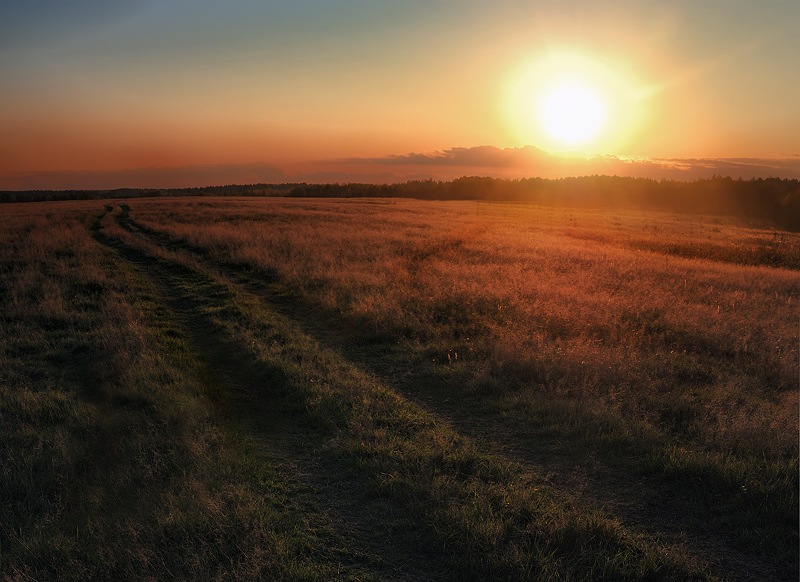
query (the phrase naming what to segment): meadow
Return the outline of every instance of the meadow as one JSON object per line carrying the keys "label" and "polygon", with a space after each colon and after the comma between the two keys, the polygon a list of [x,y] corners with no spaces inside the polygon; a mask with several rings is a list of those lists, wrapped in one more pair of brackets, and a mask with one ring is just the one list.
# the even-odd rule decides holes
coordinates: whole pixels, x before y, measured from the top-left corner
{"label": "meadow", "polygon": [[181,197],[177,198],[21,203],[0,208],[0,576],[9,580],[44,579],[526,580],[796,580],[798,575],[798,339],[800,319],[800,234],[761,228],[738,219],[715,216],[467,201]]}

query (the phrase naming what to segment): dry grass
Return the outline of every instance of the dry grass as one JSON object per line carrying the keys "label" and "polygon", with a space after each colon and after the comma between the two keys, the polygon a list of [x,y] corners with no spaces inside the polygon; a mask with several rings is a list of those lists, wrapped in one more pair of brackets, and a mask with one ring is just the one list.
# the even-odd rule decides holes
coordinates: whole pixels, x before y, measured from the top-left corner
{"label": "dry grass", "polygon": [[[334,318],[342,331],[405,353],[389,377],[410,372],[421,377],[407,386],[416,396],[460,419],[466,431],[473,423],[502,449],[553,469],[566,488],[590,486],[564,477],[577,465],[599,484],[592,496],[612,507],[624,507],[625,478],[647,484],[636,507],[650,496],[678,499],[674,528],[710,541],[720,535],[737,549],[783,563],[779,570],[796,571],[798,484],[798,310],[800,275],[794,268],[799,235],[759,231],[725,219],[659,213],[583,211],[502,204],[403,201],[251,200],[224,201],[186,200],[179,210],[168,202],[132,202],[131,216],[151,231],[181,242],[202,258],[259,272],[265,281],[278,280]],[[655,516],[633,508],[629,519],[651,525]]]}
{"label": "dry grass", "polygon": [[[742,265],[752,253],[753,241],[768,241],[777,254],[794,256],[800,242],[798,234],[762,233],[720,220],[651,213],[593,212],[468,203],[286,201],[240,201],[221,204],[195,200],[177,211],[172,202],[139,202],[132,205],[134,217],[149,228],[163,232],[222,259],[276,274],[326,306],[368,323],[372,332],[430,343],[440,349],[439,360],[480,361],[487,376],[508,378],[518,387],[595,401],[618,412],[676,432],[693,448],[725,453],[745,452],[772,458],[797,458],[798,308],[800,304],[800,272],[789,269]],[[683,258],[670,253],[671,247],[701,247],[724,248],[731,261]],[[669,417],[689,408],[691,414],[671,428]]]}
{"label": "dry grass", "polygon": [[[305,496],[294,469],[264,461],[262,449],[219,415],[222,398],[160,288],[171,277],[175,302],[184,288],[198,306],[198,316],[214,322],[241,355],[278,376],[291,417],[311,428],[304,446],[331,459],[316,467],[334,480],[351,470],[402,532],[448,548],[451,572],[523,576],[522,563],[539,564],[541,576],[553,579],[639,573],[654,579],[718,573],[723,577],[790,579],[797,573],[799,234],[763,232],[723,219],[654,213],[592,211],[467,202],[215,199],[129,200],[131,224],[103,210],[102,202],[13,205],[0,214],[0,433],[2,574],[11,579],[65,572],[68,579],[105,575],[132,579],[157,575],[295,579],[380,577],[369,563],[340,571],[335,561],[356,555]],[[683,533],[672,535],[646,496],[656,495]],[[690,555],[676,566],[663,547]],[[598,550],[592,562],[578,551],[584,545]],[[336,349],[323,351],[313,338]]]}
{"label": "dry grass", "polygon": [[[21,204],[2,211],[0,228],[0,580],[283,579],[328,579],[347,552],[330,549],[340,543],[304,485],[280,460],[266,460],[254,440],[220,417],[220,398],[204,364],[188,345],[187,337],[153,285],[92,237],[103,203]],[[337,579],[366,578],[344,569]]]}

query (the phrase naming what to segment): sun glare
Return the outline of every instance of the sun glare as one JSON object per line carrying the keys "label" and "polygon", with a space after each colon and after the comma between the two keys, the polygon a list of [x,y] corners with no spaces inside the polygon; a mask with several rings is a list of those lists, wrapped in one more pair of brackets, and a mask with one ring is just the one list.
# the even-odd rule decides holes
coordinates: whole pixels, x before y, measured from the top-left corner
{"label": "sun glare", "polygon": [[595,89],[585,83],[575,80],[562,82],[551,88],[540,98],[538,105],[538,116],[543,128],[548,135],[559,142],[570,146],[583,144],[598,134],[605,124],[606,112],[603,100]]}
{"label": "sun glare", "polygon": [[626,145],[640,126],[643,112],[642,91],[625,72],[627,67],[614,61],[571,51],[554,49],[545,54],[534,55],[509,70],[506,99],[503,105],[504,113],[515,141],[521,145],[532,144],[554,152],[579,149],[586,153],[605,153]]}

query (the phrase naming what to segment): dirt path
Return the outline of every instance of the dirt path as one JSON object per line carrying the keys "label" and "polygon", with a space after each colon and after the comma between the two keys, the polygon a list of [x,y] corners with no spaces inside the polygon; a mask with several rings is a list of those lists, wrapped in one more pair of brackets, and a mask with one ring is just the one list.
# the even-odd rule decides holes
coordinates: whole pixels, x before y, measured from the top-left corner
{"label": "dirt path", "polygon": [[[365,343],[338,314],[326,311],[289,292],[280,285],[229,265],[223,265],[194,253],[195,257],[224,272],[236,284],[299,324],[303,331],[324,346],[334,349],[356,366],[378,377],[381,382],[431,411],[462,434],[484,444],[493,453],[518,462],[530,472],[546,476],[556,488],[569,492],[586,509],[602,507],[627,526],[642,532],[686,554],[691,562],[709,569],[723,579],[746,580],[789,580],[792,576],[755,555],[746,555],[732,547],[721,537],[699,527],[691,505],[678,497],[665,498],[662,491],[646,480],[621,474],[591,455],[565,456],[542,442],[532,449],[530,442],[503,424],[502,420],[463,401],[453,403],[451,390],[435,384],[441,380],[423,370],[413,369],[402,354],[385,357],[395,346]],[[355,528],[358,536],[375,532],[374,525],[360,525],[359,509],[348,503],[342,493],[350,487],[340,478],[322,485],[330,498],[328,504],[334,506],[343,528]],[[435,579],[437,575],[424,560],[411,579]],[[181,245],[149,233],[147,237],[161,247],[182,249]],[[331,474],[316,459],[305,464],[320,474]],[[224,370],[224,357],[211,366],[215,369]],[[392,544],[390,539],[385,539],[380,545]]]}
{"label": "dirt path", "polygon": [[381,500],[365,501],[364,497],[356,494],[359,484],[317,453],[316,443],[295,426],[295,420],[274,394],[274,379],[264,372],[251,357],[200,310],[203,299],[191,290],[199,280],[207,279],[207,275],[192,271],[183,266],[171,265],[105,235],[100,227],[92,233],[98,242],[116,252],[153,283],[163,304],[180,324],[197,356],[203,371],[202,382],[208,392],[222,395],[219,413],[224,419],[259,443],[261,460],[289,472],[289,478],[301,481],[314,498],[327,528],[332,528],[342,546],[333,549],[341,555],[343,568],[354,567],[356,572],[368,571],[373,578],[383,580],[441,581],[453,578],[436,555],[409,543],[407,537],[395,535],[382,518]]}

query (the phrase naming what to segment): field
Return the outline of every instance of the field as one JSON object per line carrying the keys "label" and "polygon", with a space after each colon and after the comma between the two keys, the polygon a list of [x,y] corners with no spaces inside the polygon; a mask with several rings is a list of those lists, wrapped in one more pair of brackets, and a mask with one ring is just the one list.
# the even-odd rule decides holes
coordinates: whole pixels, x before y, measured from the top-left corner
{"label": "field", "polygon": [[800,234],[766,230],[723,217],[460,201],[204,198],[22,203],[0,207],[0,576],[3,580],[168,579],[207,580],[798,580],[798,358],[800,314]]}

